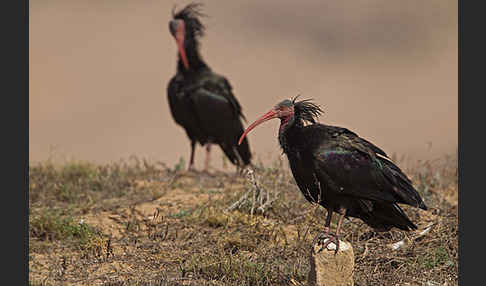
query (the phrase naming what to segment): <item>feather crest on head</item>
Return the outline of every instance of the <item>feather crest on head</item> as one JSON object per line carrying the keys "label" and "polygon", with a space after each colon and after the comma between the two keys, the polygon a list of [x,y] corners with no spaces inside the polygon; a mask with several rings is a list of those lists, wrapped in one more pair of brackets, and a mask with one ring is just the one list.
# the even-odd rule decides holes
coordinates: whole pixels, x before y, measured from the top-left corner
{"label": "feather crest on head", "polygon": [[182,9],[176,13],[176,7],[174,6],[172,10],[172,15],[174,19],[180,19],[184,21],[187,26],[188,26],[189,30],[193,32],[195,37],[201,37],[204,35],[205,27],[202,23],[199,18],[207,16],[203,13],[202,13],[201,9],[203,5],[202,3],[190,3]]}
{"label": "feather crest on head", "polygon": [[324,113],[322,109],[317,105],[310,101],[314,100],[312,99],[307,99],[299,101],[296,101],[297,99],[300,95],[298,95],[291,100],[294,106],[295,114],[296,117],[304,121],[305,121],[309,122],[313,124],[316,123],[316,119],[323,113]]}

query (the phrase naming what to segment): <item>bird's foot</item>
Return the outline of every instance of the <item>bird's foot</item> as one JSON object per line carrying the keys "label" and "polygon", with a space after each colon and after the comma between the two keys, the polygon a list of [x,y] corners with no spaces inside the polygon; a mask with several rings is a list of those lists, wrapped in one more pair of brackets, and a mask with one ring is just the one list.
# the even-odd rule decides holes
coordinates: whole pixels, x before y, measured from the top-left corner
{"label": "bird's foot", "polygon": [[322,237],[330,235],[330,227],[324,227],[323,231],[317,235],[316,236],[313,240],[313,242],[311,243],[316,244]]}
{"label": "bird's foot", "polygon": [[321,248],[316,252],[318,253],[320,252],[328,246],[331,242],[335,244],[335,255],[336,255],[339,249],[339,240],[340,236],[336,234],[333,234],[328,231],[325,230],[324,232],[320,233],[314,238],[313,245],[317,244],[321,246]]}

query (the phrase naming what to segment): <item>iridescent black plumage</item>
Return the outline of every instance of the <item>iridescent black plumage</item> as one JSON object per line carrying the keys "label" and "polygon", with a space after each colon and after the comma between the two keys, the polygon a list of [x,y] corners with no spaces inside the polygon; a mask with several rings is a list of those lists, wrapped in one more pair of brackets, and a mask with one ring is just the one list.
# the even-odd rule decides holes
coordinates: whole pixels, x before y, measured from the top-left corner
{"label": "iridescent black plumage", "polygon": [[199,52],[199,38],[204,35],[205,28],[199,18],[204,15],[200,12],[201,4],[193,4],[187,6],[178,12],[173,11],[173,19],[169,24],[170,32],[175,36],[177,28],[184,27],[184,50],[187,57],[188,69],[185,65],[179,51],[178,58],[177,73],[170,81],[167,89],[170,108],[174,120],[184,128],[191,142],[191,152],[190,167],[193,163],[195,146],[197,142],[203,145],[213,143],[218,144],[231,162],[236,165],[248,165],[251,160],[251,154],[247,140],[240,147],[236,144],[239,136],[243,131],[243,126],[241,121],[244,117],[239,103],[232,93],[232,87],[226,78],[213,72],[202,59]]}
{"label": "iridescent black plumage", "polygon": [[[360,219],[377,231],[387,231],[394,227],[404,230],[413,230],[417,228],[398,205],[399,202],[426,210],[426,206],[408,178],[388,157],[384,151],[370,142],[360,137],[355,133],[345,128],[316,123],[314,119],[323,112],[319,107],[308,100],[297,102],[293,99],[282,101],[248,128],[242,137],[258,124],[273,118],[280,118],[281,122],[278,139],[283,151],[287,155],[292,173],[300,190],[308,201],[318,203],[328,210],[328,215],[325,225],[325,234],[327,238],[332,237],[336,241],[343,217],[355,217]],[[336,233],[333,237],[329,234],[331,217],[334,211],[341,214]]]}

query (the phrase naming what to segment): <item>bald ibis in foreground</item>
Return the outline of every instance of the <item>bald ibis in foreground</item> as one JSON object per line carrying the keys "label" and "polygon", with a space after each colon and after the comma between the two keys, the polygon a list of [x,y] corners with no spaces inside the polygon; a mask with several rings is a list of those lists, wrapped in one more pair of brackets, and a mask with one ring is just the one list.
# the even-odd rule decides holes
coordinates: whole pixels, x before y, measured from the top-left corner
{"label": "bald ibis in foreground", "polygon": [[[316,238],[322,246],[321,250],[331,242],[336,244],[336,254],[339,248],[340,229],[344,217],[355,217],[360,219],[376,231],[387,231],[394,227],[403,230],[414,230],[418,227],[410,220],[397,203],[401,203],[427,210],[427,207],[407,176],[390,160],[385,152],[370,142],[360,137],[356,133],[344,128],[316,123],[315,119],[322,113],[321,108],[309,100],[298,101],[294,100],[285,100],[281,102],[249,126],[241,136],[239,143],[256,126],[270,119],[279,118],[281,122],[279,130],[278,139],[283,151],[287,155],[292,173],[299,188],[309,202],[317,203],[328,210],[323,233],[319,234]],[[335,234],[330,234],[330,223],[334,211],[340,214]]]}
{"label": "bald ibis in foreground", "polygon": [[226,78],[213,72],[210,68],[202,59],[199,52],[199,39],[204,33],[204,27],[199,18],[202,14],[200,10],[201,4],[191,3],[177,13],[172,12],[173,19],[169,23],[169,29],[177,44],[178,56],[177,73],[169,82],[167,90],[170,109],[175,122],[184,128],[191,143],[191,149],[189,169],[193,169],[195,147],[196,143],[206,146],[207,154],[205,166],[205,170],[209,168],[210,150],[211,143],[218,144],[231,162],[238,166],[244,166],[251,163],[251,155],[248,142],[246,138],[239,146],[237,142],[239,136],[244,130],[241,119],[245,119],[240,105],[232,92],[232,87]]}

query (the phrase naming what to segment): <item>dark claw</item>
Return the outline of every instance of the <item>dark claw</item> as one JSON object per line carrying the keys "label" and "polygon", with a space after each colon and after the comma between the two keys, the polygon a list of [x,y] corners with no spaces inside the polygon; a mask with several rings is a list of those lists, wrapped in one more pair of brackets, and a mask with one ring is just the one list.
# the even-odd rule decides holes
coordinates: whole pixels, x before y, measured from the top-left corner
{"label": "dark claw", "polygon": [[[325,248],[332,242],[334,242],[336,246],[335,252],[334,255],[336,255],[339,249],[339,236],[337,235],[326,232],[322,232],[324,233],[320,233],[314,238],[313,243],[314,245],[316,243],[322,247],[316,252],[318,253],[322,251]],[[323,240],[328,239],[327,242]]]}

